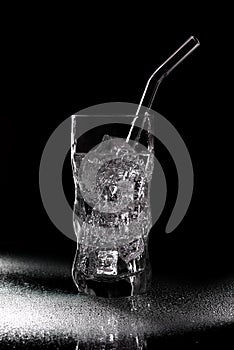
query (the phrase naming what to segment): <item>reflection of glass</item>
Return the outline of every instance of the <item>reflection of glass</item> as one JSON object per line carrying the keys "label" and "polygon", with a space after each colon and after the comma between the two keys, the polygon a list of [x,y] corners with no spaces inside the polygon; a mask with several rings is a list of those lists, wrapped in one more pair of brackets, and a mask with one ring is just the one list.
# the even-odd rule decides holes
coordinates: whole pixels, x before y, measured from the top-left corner
{"label": "reflection of glass", "polygon": [[[130,140],[126,141],[126,137],[129,131],[129,127],[135,116],[110,116],[89,116],[73,115],[72,120],[72,141],[71,150],[73,174],[75,186],[75,197],[73,221],[74,228],[77,238],[77,251],[73,266],[73,278],[80,292],[102,296],[114,296],[131,295],[147,291],[149,287],[151,273],[148,255],[148,236],[151,225],[151,213],[149,193],[153,167],[153,139],[151,134],[153,118],[149,116],[138,116],[131,137],[139,139],[140,143]],[[89,123],[89,131],[83,134],[84,126]],[[145,130],[140,129],[144,125]]]}
{"label": "reflection of glass", "polygon": [[138,309],[137,303],[133,309],[133,300],[132,298],[127,301],[127,297],[124,303],[124,308],[125,312],[128,312],[128,318],[126,321],[126,314],[124,318],[121,309],[118,311],[113,313],[113,309],[105,312],[105,322],[100,324],[99,334],[94,335],[89,337],[85,339],[80,339],[77,343],[76,350],[84,350],[88,349],[107,350],[147,350],[147,341],[148,337],[142,330],[142,329],[137,321]]}
{"label": "reflection of glass", "polygon": [[129,334],[129,336],[124,338],[120,340],[116,334],[110,334],[105,338],[107,339],[102,339],[90,341],[78,341],[77,343],[76,350],[88,350],[92,349],[99,350],[146,350],[147,348],[147,341],[144,336],[142,336],[135,334]]}

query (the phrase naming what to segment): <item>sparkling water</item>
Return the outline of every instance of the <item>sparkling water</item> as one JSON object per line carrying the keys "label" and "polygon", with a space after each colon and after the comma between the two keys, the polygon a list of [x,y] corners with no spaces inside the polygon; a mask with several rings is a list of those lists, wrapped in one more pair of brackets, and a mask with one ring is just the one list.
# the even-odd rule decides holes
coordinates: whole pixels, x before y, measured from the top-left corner
{"label": "sparkling water", "polygon": [[77,236],[78,247],[73,269],[73,276],[76,281],[83,278],[87,279],[111,281],[131,276],[144,270],[147,257],[147,239],[151,224],[151,217],[149,191],[149,186],[153,169],[153,153],[145,148],[139,153],[123,139],[110,137],[105,135],[101,143],[93,149],[87,153],[74,153],[72,162],[75,187],[75,197],[73,221],[75,232]]}

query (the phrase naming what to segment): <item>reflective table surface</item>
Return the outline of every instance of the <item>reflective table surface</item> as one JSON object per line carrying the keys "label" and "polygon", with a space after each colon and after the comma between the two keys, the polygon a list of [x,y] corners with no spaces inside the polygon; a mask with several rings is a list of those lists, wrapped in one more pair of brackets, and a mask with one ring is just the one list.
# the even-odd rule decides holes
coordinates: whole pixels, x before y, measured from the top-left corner
{"label": "reflective table surface", "polygon": [[217,343],[223,344],[232,338],[234,322],[234,278],[228,277],[214,281],[196,282],[165,275],[161,273],[155,274],[152,289],[146,294],[123,298],[107,299],[78,294],[71,278],[71,261],[67,259],[62,260],[57,257],[36,255],[21,255],[5,251],[0,254],[0,336],[1,348],[51,349],[153,349],[160,346],[164,349],[165,344],[194,345]]}

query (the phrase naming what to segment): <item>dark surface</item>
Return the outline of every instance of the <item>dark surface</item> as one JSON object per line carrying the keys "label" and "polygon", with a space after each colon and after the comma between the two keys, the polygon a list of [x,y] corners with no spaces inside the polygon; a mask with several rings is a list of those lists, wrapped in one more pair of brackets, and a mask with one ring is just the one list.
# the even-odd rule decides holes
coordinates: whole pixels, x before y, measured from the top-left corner
{"label": "dark surface", "polygon": [[16,348],[22,347],[29,348],[65,348],[74,349],[79,341],[80,349],[90,349],[91,344],[98,344],[100,349],[103,342],[108,350],[108,344],[115,344],[120,349],[137,349],[136,340],[143,344],[148,349],[153,349],[155,345],[176,344],[195,345],[226,344],[233,339],[234,323],[234,278],[225,278],[221,280],[197,281],[186,279],[180,275],[176,277],[160,272],[154,277],[153,288],[147,294],[126,298],[108,299],[78,295],[71,279],[71,260],[43,254],[28,254],[23,256],[13,252],[6,251],[1,254],[0,271],[2,277],[0,285],[0,333],[1,347]]}
{"label": "dark surface", "polygon": [[[1,80],[3,85],[1,112],[1,163],[2,167],[1,198],[2,204],[0,248],[1,283],[0,296],[1,347],[28,344],[38,346],[64,347],[69,343],[74,350],[78,339],[87,339],[99,332],[103,320],[105,337],[108,332],[107,322],[111,314],[116,316],[118,332],[128,338],[131,324],[135,326],[133,333],[146,334],[148,347],[154,348],[158,345],[193,344],[197,347],[201,344],[227,344],[233,337],[233,282],[234,274],[232,214],[232,180],[231,171],[233,142],[232,111],[232,71],[230,63],[231,43],[227,35],[233,31],[220,24],[221,12],[213,24],[210,19],[215,14],[203,15],[203,11],[190,4],[188,9],[184,8],[180,14],[188,23],[182,22],[173,10],[174,21],[168,18],[168,11],[146,7],[140,6],[138,16],[132,10],[128,14],[126,7],[112,10],[103,18],[93,9],[85,12],[81,9],[66,18],[64,12],[59,16],[53,11],[37,9],[25,18],[17,11],[10,10],[3,32],[2,53],[3,59]],[[182,223],[169,235],[165,235],[165,228],[175,199],[177,183],[175,166],[164,146],[157,143],[157,156],[165,172],[168,189],[168,195],[165,209],[151,232],[149,249],[155,277],[155,288],[149,296],[139,297],[135,301],[138,311],[130,312],[130,301],[103,301],[78,296],[70,277],[70,269],[75,252],[75,244],[57,230],[50,221],[41,202],[38,183],[38,174],[41,155],[48,139],[57,126],[72,114],[91,105],[114,101],[138,103],[147,79],[154,69],[191,35],[197,36],[202,45],[161,84],[153,108],[169,120],[181,135],[190,153],[194,170],[194,192],[190,207]],[[74,189],[68,154],[64,167],[64,187],[69,203],[73,203]],[[205,30],[201,27],[204,16]],[[90,15],[93,11],[96,21]],[[148,311],[148,300],[151,305]]]}

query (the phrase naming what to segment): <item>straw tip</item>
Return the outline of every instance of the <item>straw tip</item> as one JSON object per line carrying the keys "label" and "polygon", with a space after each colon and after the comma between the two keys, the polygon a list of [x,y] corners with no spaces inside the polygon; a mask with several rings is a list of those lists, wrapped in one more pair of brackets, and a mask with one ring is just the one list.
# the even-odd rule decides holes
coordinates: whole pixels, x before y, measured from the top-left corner
{"label": "straw tip", "polygon": [[194,36],[192,36],[191,35],[190,40],[192,40],[198,45],[196,46],[200,45],[200,41]]}

